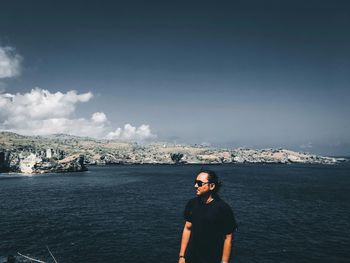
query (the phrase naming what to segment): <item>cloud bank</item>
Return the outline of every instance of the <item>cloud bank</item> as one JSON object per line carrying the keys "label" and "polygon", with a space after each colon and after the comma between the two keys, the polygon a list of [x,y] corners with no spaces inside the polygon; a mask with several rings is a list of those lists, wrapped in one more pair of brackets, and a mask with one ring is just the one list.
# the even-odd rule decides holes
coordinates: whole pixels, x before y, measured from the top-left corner
{"label": "cloud bank", "polygon": [[107,119],[106,115],[102,112],[97,112],[93,114],[91,118],[93,122],[98,123],[103,123],[107,121]]}
{"label": "cloud bank", "polygon": [[0,79],[14,77],[20,75],[20,67],[22,59],[20,55],[16,53],[14,48],[10,47],[1,47],[0,45]]}
{"label": "cloud bank", "polygon": [[119,128],[115,129],[108,120],[106,114],[102,112],[94,112],[90,118],[73,118],[76,108],[79,103],[87,103],[93,98],[93,94],[90,92],[79,94],[73,90],[66,93],[59,92],[53,93],[47,90],[36,88],[27,93],[21,94],[0,93],[0,129],[27,135],[46,135],[50,134],[61,133],[99,138],[115,139],[133,141],[145,141],[155,139],[156,135],[152,134],[150,126],[144,124],[139,127],[135,127],[130,124],[126,124],[123,128]]}
{"label": "cloud bank", "polygon": [[137,128],[132,126],[131,124],[125,124],[124,128],[118,128],[113,132],[108,133],[106,137],[106,138],[110,139],[129,140],[133,140],[142,141],[146,140],[155,139],[156,135],[152,134],[151,130],[149,126],[150,125],[144,125],[144,124]]}

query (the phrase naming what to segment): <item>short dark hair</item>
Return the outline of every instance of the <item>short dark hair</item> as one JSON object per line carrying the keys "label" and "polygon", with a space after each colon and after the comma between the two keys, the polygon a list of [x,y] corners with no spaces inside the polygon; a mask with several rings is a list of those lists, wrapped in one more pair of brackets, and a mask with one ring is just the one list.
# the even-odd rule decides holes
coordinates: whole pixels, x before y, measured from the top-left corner
{"label": "short dark hair", "polygon": [[214,171],[205,169],[201,169],[197,174],[197,176],[201,173],[206,173],[208,176],[208,181],[211,183],[215,184],[215,188],[212,190],[212,194],[216,197],[222,185],[221,181],[219,181],[219,179],[217,175]]}

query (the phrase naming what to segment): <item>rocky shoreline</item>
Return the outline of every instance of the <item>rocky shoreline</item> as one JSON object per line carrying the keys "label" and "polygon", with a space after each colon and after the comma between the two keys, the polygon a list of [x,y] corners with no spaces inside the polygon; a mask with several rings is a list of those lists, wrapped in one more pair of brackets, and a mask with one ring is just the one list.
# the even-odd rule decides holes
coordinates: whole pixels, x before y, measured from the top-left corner
{"label": "rocky shoreline", "polygon": [[265,149],[261,150],[245,149],[217,149],[195,145],[194,146],[163,143],[155,143],[147,145],[111,140],[101,140],[60,134],[48,136],[24,136],[8,132],[0,132],[0,172],[35,173],[70,172],[86,171],[88,165],[127,164],[211,164],[234,163],[279,163],[283,164],[294,163],[321,164],[335,164],[346,160],[342,158],[325,157],[283,149]]}

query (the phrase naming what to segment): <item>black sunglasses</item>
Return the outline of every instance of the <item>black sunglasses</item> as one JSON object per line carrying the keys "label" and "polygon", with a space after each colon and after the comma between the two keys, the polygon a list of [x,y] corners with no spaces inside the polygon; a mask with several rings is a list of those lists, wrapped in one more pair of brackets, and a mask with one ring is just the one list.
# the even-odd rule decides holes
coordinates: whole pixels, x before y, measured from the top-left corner
{"label": "black sunglasses", "polygon": [[209,182],[203,182],[199,180],[195,180],[194,182],[195,186],[197,183],[198,187],[201,187],[205,184],[211,183]]}

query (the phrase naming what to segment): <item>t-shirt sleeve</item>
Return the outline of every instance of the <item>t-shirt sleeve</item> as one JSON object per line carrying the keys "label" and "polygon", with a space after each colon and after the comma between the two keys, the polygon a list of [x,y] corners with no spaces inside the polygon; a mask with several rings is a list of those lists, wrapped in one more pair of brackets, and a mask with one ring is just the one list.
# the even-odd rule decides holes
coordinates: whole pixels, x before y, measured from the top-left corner
{"label": "t-shirt sleeve", "polygon": [[192,222],[192,217],[193,203],[191,199],[187,204],[184,211],[184,220],[190,222]]}
{"label": "t-shirt sleeve", "polygon": [[226,206],[225,206],[223,215],[223,231],[225,235],[228,234],[233,233],[237,228],[237,224],[232,210],[228,205]]}

